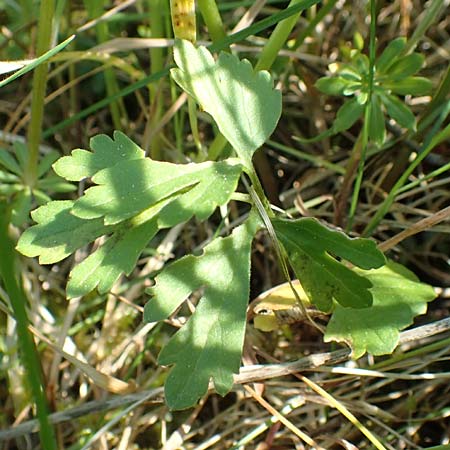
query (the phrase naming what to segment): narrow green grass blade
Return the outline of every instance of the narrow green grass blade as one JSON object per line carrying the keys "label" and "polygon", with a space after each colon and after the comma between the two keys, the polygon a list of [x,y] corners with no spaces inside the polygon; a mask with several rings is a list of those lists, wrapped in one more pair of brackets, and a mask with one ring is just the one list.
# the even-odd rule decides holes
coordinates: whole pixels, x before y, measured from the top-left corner
{"label": "narrow green grass blade", "polygon": [[41,448],[52,450],[57,450],[56,439],[48,418],[48,408],[46,402],[40,364],[35,345],[33,340],[28,330],[29,323],[25,307],[27,300],[25,295],[17,280],[16,265],[16,253],[13,243],[8,234],[10,212],[6,202],[0,202],[0,276],[2,279],[10,300],[17,326],[18,339],[21,350],[21,356],[27,372],[27,377],[36,406],[37,414],[40,425]]}
{"label": "narrow green grass blade", "polygon": [[[207,48],[212,52],[218,52],[228,47],[232,44],[245,39],[251,35],[256,34],[301,11],[320,2],[320,0],[304,0],[297,4],[258,22],[247,28],[229,36],[219,42],[212,45]],[[48,129],[43,134],[43,139],[47,138],[62,129],[93,113],[99,109],[109,105],[113,101],[119,98],[127,95],[139,89],[168,75],[169,71],[175,65],[170,65],[163,70],[142,79],[111,96],[100,101]]]}
{"label": "narrow green grass blade", "polygon": [[75,39],[75,35],[72,35],[64,41],[59,44],[55,47],[34,60],[29,64],[25,66],[16,72],[12,75],[0,82],[0,88],[13,81],[23,75],[27,73],[62,50],[70,43]]}

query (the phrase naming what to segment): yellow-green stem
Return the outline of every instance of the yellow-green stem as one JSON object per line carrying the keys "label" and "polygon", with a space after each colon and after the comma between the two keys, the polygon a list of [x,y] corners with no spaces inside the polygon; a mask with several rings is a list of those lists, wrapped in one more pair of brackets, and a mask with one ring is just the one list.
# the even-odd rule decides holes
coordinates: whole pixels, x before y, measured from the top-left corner
{"label": "yellow-green stem", "polygon": [[[160,137],[158,134],[153,136],[149,142],[147,136],[156,125],[161,118],[163,107],[162,97],[160,94],[161,89],[163,89],[163,80],[149,85],[150,111],[150,118],[145,130],[143,142],[144,148],[150,147],[149,155],[154,159],[161,159],[161,152]],[[152,38],[158,38],[165,37],[164,32],[164,9],[167,13],[167,3],[160,0],[148,0],[148,4],[150,13],[150,26]],[[160,48],[150,48],[151,74],[159,73],[164,67],[164,49]]]}
{"label": "yellow-green stem", "polygon": [[27,374],[27,379],[36,407],[36,413],[40,426],[39,432],[41,440],[41,448],[48,450],[56,450],[57,446],[54,431],[49,420],[49,415],[40,361],[34,341],[28,329],[29,322],[26,309],[27,300],[17,275],[20,271],[17,265],[17,253],[14,248],[15,244],[8,234],[11,212],[8,203],[4,200],[0,205],[0,277],[3,281],[3,286],[8,295],[17,326],[17,335],[20,348],[20,355]]}
{"label": "yellow-green stem", "polygon": [[[31,188],[34,188],[37,178],[39,155],[39,148],[42,132],[42,128],[46,87],[48,71],[48,63],[46,62],[36,68],[33,78],[33,85],[31,107],[31,118],[27,134],[28,146],[28,159],[24,177],[25,184]],[[40,7],[38,30],[38,36],[36,54],[39,56],[46,52],[50,47],[52,35],[52,23],[54,8],[54,0],[42,0]]]}
{"label": "yellow-green stem", "polygon": [[[295,24],[296,24],[301,13],[301,11],[279,22],[272,33],[267,43],[261,53],[256,64],[255,70],[267,70],[271,67],[277,56],[279,51],[284,45]],[[302,0],[291,0],[288,7],[294,6]]]}
{"label": "yellow-green stem", "polygon": [[224,28],[219,11],[218,10],[216,2],[213,0],[197,0],[197,4],[200,11],[208,29],[210,35],[213,42],[217,42],[225,38],[226,34]]}
{"label": "yellow-green stem", "polygon": [[[110,110],[113,123],[115,129],[119,130],[123,129],[121,125],[122,121],[121,118],[126,119],[127,113],[121,98],[110,103]],[[104,69],[104,77],[107,96],[111,97],[116,95],[119,89],[115,73],[110,67]],[[104,1],[102,0],[98,0],[89,2],[85,1],[85,4],[90,14],[92,19],[97,18],[102,15],[104,11],[103,7]],[[96,26],[97,39],[99,43],[105,42],[109,39],[108,24],[106,21],[100,21]]]}

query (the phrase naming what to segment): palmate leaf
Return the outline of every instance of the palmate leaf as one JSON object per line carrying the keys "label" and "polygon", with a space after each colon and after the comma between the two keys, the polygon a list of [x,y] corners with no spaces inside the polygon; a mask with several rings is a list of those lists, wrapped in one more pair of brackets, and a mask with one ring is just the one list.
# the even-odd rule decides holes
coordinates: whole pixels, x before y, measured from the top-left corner
{"label": "palmate leaf", "polygon": [[344,308],[338,305],[335,310],[327,327],[325,341],[331,341],[346,342],[352,349],[352,357],[359,358],[366,352],[376,355],[389,354],[394,350],[398,343],[399,331],[412,324],[414,317],[425,313],[427,309],[427,302],[432,301],[436,296],[431,286],[421,283],[414,274],[399,264],[389,261],[385,266],[375,270],[365,271],[353,269],[357,273],[365,276],[371,283],[370,291],[373,297],[373,304],[370,308],[356,309]]}
{"label": "palmate leaf", "polygon": [[246,322],[246,311],[249,293],[251,242],[256,231],[260,226],[259,219],[252,213],[248,220],[242,225],[233,230],[232,234],[225,238],[217,238],[205,247],[202,256],[187,255],[166,267],[156,278],[156,285],[147,291],[153,298],[145,305],[144,320],[150,322],[165,319],[192,293],[202,289],[202,296],[195,312],[184,327],[175,334],[159,354],[159,364],[174,365],[165,383],[165,394],[167,403],[171,409],[182,409],[194,405],[206,392],[211,378],[217,392],[224,396],[231,388],[233,383],[233,376],[239,369]]}
{"label": "palmate leaf", "polygon": [[222,52],[216,62],[208,50],[204,47],[195,48],[189,41],[177,41],[174,51],[174,56],[178,69],[171,69],[171,75],[177,83],[199,103],[201,107],[213,117],[221,132],[231,144],[247,167],[251,167],[251,159],[254,151],[260,147],[273,132],[281,114],[281,91],[273,89],[273,82],[270,75],[267,71],[255,71],[247,60],[240,61],[236,56]]}
{"label": "palmate leaf", "polygon": [[384,254],[377,249],[375,244],[372,240],[359,238],[351,239],[341,232],[332,230],[320,224],[316,219],[308,218],[293,221],[274,219],[273,224],[277,236],[286,250],[291,264],[296,275],[299,279],[312,303],[323,311],[330,311],[333,299],[343,306],[355,308],[363,308],[372,305],[371,285],[370,281],[336,260],[335,257],[340,257],[359,267],[366,269],[377,268],[385,263]]}
{"label": "palmate leaf", "polygon": [[179,165],[154,161],[145,157],[142,149],[120,132],[115,132],[113,141],[103,134],[92,139],[93,152],[77,149],[70,156],[61,158],[54,166],[58,174],[70,180],[77,180],[90,176],[93,182],[102,184],[88,189],[83,197],[75,201],[53,201],[34,211],[31,216],[38,223],[25,231],[18,243],[18,249],[27,256],[39,256],[41,264],[56,263],[102,235],[110,236],[91,255],[72,270],[67,288],[67,294],[69,298],[86,294],[97,286],[101,293],[107,292],[122,273],[128,274],[132,271],[141,252],[159,229],[173,226],[195,216],[202,220],[210,216],[217,206],[227,203],[236,188],[242,167],[236,159],[198,164]]}

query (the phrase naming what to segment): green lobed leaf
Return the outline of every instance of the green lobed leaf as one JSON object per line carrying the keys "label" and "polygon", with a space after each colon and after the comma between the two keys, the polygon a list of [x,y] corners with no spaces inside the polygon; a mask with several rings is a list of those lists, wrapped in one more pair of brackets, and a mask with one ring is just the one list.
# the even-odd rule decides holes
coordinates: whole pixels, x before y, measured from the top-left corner
{"label": "green lobed leaf", "polygon": [[[206,220],[218,206],[226,204],[229,200],[232,194],[236,189],[242,169],[241,165],[237,159],[230,158],[223,161],[211,163],[212,165],[211,170],[207,169],[204,176],[199,177],[199,182],[187,191],[178,196],[165,207],[162,210],[158,217],[158,226],[161,228],[168,228],[185,221],[194,215],[200,220]],[[209,163],[202,163],[207,167]]]}
{"label": "green lobed leaf", "polygon": [[386,72],[390,67],[391,65],[395,63],[398,57],[406,45],[406,40],[404,37],[400,37],[395,39],[388,44],[380,56],[376,61],[375,67],[377,73],[382,74]]}
{"label": "green lobed leaf", "polygon": [[188,255],[166,267],[156,278],[156,285],[147,291],[153,298],[145,305],[144,320],[148,322],[161,320],[168,317],[193,292],[202,290],[202,296],[194,313],[183,328],[174,335],[159,355],[159,364],[174,365],[169,374],[165,386],[165,397],[170,409],[182,409],[194,405],[206,392],[211,378],[217,392],[224,396],[233,386],[233,376],[239,369],[246,324],[246,311],[249,294],[251,242],[260,223],[255,214],[251,214],[250,218],[243,224],[235,229],[229,237],[216,239],[206,246],[201,256]]}
{"label": "green lobed leaf", "polygon": [[94,176],[98,172],[103,169],[109,168],[121,162],[139,159],[143,159],[145,155],[144,151],[124,134],[118,131],[114,131],[114,140],[108,136],[103,134],[93,137],[90,141],[91,151],[80,149],[73,150],[71,156],[61,157],[53,166],[55,172],[62,177],[71,181],[79,181],[85,178]]}
{"label": "green lobed leaf", "polygon": [[68,299],[84,295],[98,287],[98,292],[102,294],[109,291],[122,273],[129,275],[136,265],[138,258],[142,251],[150,240],[158,231],[156,220],[150,220],[139,225],[132,227],[127,223],[118,227],[112,236],[98,248],[95,252],[91,254],[71,271],[66,290]]}
{"label": "green lobed leaf", "polygon": [[195,48],[189,41],[181,41],[177,40],[174,51],[174,57],[178,68],[170,70],[172,77],[179,85],[199,103],[201,107],[213,117],[220,131],[231,144],[246,166],[250,168],[252,155],[268,138],[273,132],[281,114],[281,92],[273,88],[273,80],[267,71],[255,71],[247,60],[240,61],[236,56],[223,52],[219,56],[216,62],[210,52],[204,47]]}
{"label": "green lobed leaf", "polygon": [[308,296],[317,307],[324,311],[330,311],[334,300],[344,306],[355,308],[363,308],[372,305],[372,297],[369,289],[371,285],[370,281],[335,259],[335,257],[340,257],[359,267],[366,269],[381,267],[385,262],[384,254],[377,249],[374,241],[361,238],[351,239],[342,232],[332,230],[319,223],[316,219],[307,218],[292,221],[276,219],[273,223],[276,234],[286,250],[294,272],[301,282]]}
{"label": "green lobed leaf", "polygon": [[386,109],[388,115],[394,119],[399,125],[405,128],[412,130],[416,130],[416,120],[414,115],[406,105],[400,100],[396,96],[384,93],[382,93],[381,97]]}
{"label": "green lobed leaf", "polygon": [[[232,159],[216,162],[209,161],[199,164],[192,163],[183,165],[157,161],[146,158],[137,160],[124,161],[114,166],[100,171],[91,180],[98,185],[88,189],[83,197],[77,200],[72,210],[73,214],[81,218],[88,219],[103,217],[106,225],[116,224],[138,214],[166,198],[180,196],[175,205],[163,214],[162,220],[165,226],[171,226],[197,214],[203,219],[209,216],[217,206],[227,202],[236,187],[242,168],[237,159]],[[173,210],[179,208],[178,214]]]}
{"label": "green lobed leaf", "polygon": [[390,354],[398,344],[399,331],[412,324],[415,316],[426,313],[427,307],[427,302],[431,301],[437,296],[431,286],[421,283],[414,274],[399,264],[390,261],[383,267],[369,271],[353,270],[363,275],[373,284],[370,290],[373,297],[373,304],[370,308],[358,309],[344,308],[338,305],[334,311],[326,330],[325,338],[326,342],[332,341],[345,342],[352,348],[352,355],[355,359],[361,357],[366,352],[376,355]]}
{"label": "green lobed leaf", "polygon": [[40,207],[30,214],[37,224],[27,229],[21,236],[17,245],[17,250],[26,256],[31,257],[39,256],[39,262],[42,264],[48,264],[57,262],[65,258],[74,252],[79,248],[94,240],[98,237],[111,231],[112,227],[105,226],[102,219],[87,220],[78,218],[70,213],[74,201],[53,201]]}
{"label": "green lobed leaf", "polygon": [[[56,170],[67,178],[72,179],[93,175],[92,182],[103,183],[87,190],[84,196],[76,201],[51,201],[31,214],[37,223],[24,232],[18,243],[18,249],[27,256],[39,256],[41,264],[54,263],[68,256],[76,250],[103,235],[112,234],[97,250],[72,270],[67,288],[68,298],[86,294],[96,287],[102,293],[107,292],[122,273],[129,274],[133,269],[142,250],[159,229],[173,226],[195,215],[202,220],[206,219],[216,207],[227,202],[236,188],[243,167],[236,158],[223,161],[181,165],[160,162],[145,158],[142,150],[121,133],[116,133],[114,141],[102,135],[92,139],[91,143],[94,153],[83,150],[76,150],[71,157],[66,157],[56,163]],[[53,178],[52,186],[61,178],[51,177],[40,181],[40,188]],[[108,159],[108,150],[113,154]],[[40,191],[34,190],[36,196]]]}

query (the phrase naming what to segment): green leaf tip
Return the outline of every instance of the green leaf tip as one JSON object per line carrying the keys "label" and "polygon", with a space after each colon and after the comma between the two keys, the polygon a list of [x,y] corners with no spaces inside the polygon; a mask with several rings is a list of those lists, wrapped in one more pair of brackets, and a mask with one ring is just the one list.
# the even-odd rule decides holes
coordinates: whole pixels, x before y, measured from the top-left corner
{"label": "green leaf tip", "polygon": [[194,405],[207,391],[210,379],[214,382],[215,390],[223,396],[231,389],[233,382],[233,374],[239,370],[241,354],[246,324],[246,311],[249,293],[251,242],[256,231],[260,226],[259,218],[253,213],[246,222],[234,230],[230,236],[223,238],[217,238],[205,247],[201,256],[188,255],[166,267],[156,278],[155,286],[146,291],[153,296],[144,308],[144,321],[155,321],[164,319],[176,310],[192,293],[202,289],[202,296],[195,311],[186,324],[171,339],[159,354],[159,364],[173,365],[165,385],[166,401],[171,409],[183,409]]}
{"label": "green leaf tip", "polygon": [[94,240],[98,237],[109,232],[110,228],[105,226],[101,219],[87,221],[74,216],[71,212],[74,202],[72,201],[52,201],[38,208],[31,213],[33,220],[38,223],[24,231],[19,240],[17,246],[17,250],[24,255],[30,257],[34,257],[39,256],[39,262],[42,264],[50,264],[60,261],[76,251],[77,249]]}
{"label": "green leaf tip", "polygon": [[338,305],[335,310],[327,327],[325,338],[326,342],[335,341],[347,343],[352,349],[352,357],[356,359],[368,352],[373,355],[391,354],[398,343],[400,331],[413,323],[414,317],[426,313],[427,303],[437,297],[432,287],[420,282],[415,275],[404,267],[392,261],[388,261],[386,265],[380,268],[362,272],[359,268],[353,270],[365,276],[372,284],[370,290],[373,297],[373,304],[370,308],[356,309],[344,308]]}
{"label": "green leaf tip", "polygon": [[143,150],[123,133],[119,131],[114,131],[114,140],[108,136],[103,134],[94,136],[90,141],[91,151],[80,149],[73,150],[71,156],[66,156],[59,159],[53,166],[56,173],[67,180],[74,181],[78,181],[93,176],[102,169],[110,168],[122,162],[144,158],[145,154]]}
{"label": "green leaf tip", "polygon": [[196,47],[188,41],[176,41],[174,52],[175,61],[178,67],[171,70],[172,77],[181,87],[199,103],[201,107],[213,117],[221,132],[231,144],[246,166],[250,165],[253,153],[264,143],[273,132],[281,115],[281,92],[273,88],[273,81],[268,71],[255,71],[247,60],[240,60],[235,56],[228,53],[221,52],[216,62],[208,49],[204,47]]}
{"label": "green leaf tip", "polygon": [[372,305],[371,286],[371,282],[334,258],[339,257],[363,269],[369,269],[381,267],[385,262],[385,258],[382,252],[377,249],[375,242],[369,239],[357,238],[351,239],[342,232],[329,229],[315,219],[309,218],[304,218],[292,221],[277,219],[273,221],[275,232],[286,250],[294,272],[301,282],[312,303],[324,311],[330,311],[333,305],[333,299],[344,307],[363,308]]}

